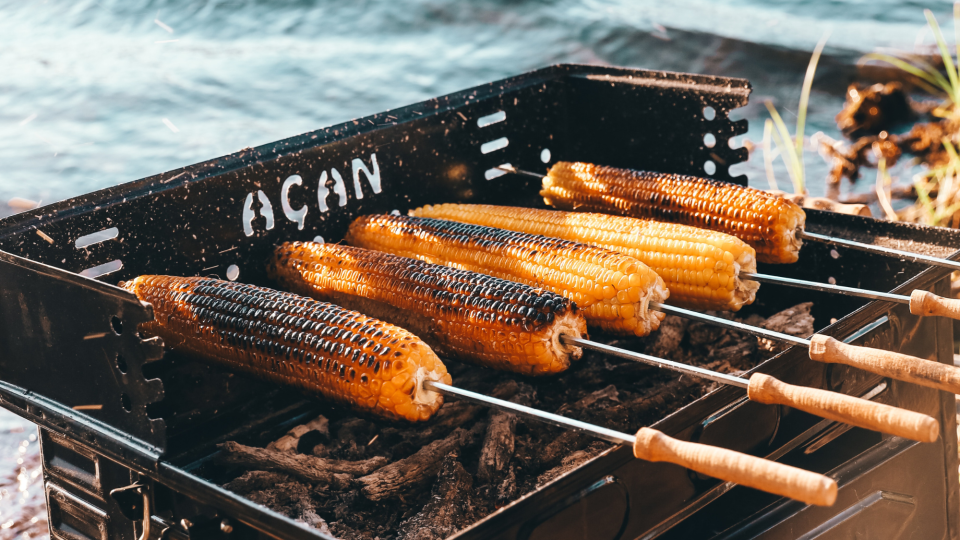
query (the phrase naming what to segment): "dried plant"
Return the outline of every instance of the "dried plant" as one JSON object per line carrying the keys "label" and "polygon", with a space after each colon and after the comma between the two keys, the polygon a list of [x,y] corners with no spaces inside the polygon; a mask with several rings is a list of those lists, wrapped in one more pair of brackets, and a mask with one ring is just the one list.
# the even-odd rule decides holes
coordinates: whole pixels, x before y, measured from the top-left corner
{"label": "dried plant", "polygon": [[892,206],[890,191],[889,191],[892,180],[887,171],[885,158],[880,158],[878,165],[878,171],[876,183],[876,191],[879,205],[888,219],[894,221],[898,221],[898,216]]}
{"label": "dried plant", "polygon": [[917,194],[917,202],[898,213],[899,218],[903,220],[921,223],[926,225],[956,227],[960,226],[960,176],[960,157],[956,148],[947,137],[943,137],[942,143],[949,158],[946,163],[932,168],[926,172],[915,176],[913,180],[915,190]]}
{"label": "dried plant", "polygon": [[[919,55],[898,51],[887,53],[870,53],[861,58],[861,64],[874,59],[897,67],[913,76],[916,84],[933,95],[944,95],[946,100],[945,104],[934,110],[933,114],[942,117],[952,117],[958,110],[957,105],[960,101],[960,78],[954,58],[933,13],[928,9],[924,12],[942,58],[946,75]],[[960,2],[954,4],[954,30],[957,53],[960,57]]]}

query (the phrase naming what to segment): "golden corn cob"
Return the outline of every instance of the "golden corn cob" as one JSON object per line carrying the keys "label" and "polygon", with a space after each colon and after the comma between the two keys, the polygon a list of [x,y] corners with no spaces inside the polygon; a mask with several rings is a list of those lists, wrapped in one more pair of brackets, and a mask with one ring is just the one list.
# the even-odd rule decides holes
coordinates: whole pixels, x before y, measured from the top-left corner
{"label": "golden corn cob", "polygon": [[543,375],[563,371],[582,354],[582,349],[561,342],[560,336],[585,337],[586,322],[573,302],[555,293],[494,277],[361,248],[342,245],[294,242],[278,246],[268,265],[268,274],[285,289],[362,312],[410,330],[423,339],[438,354],[456,357],[489,367],[531,375]]}
{"label": "golden corn cob", "polygon": [[427,420],[443,403],[441,395],[423,388],[423,380],[452,383],[443,364],[426,344],[406,330],[337,306],[292,294],[254,286],[198,277],[141,276],[119,285],[153,305],[155,320],[141,325],[140,332],[161,337],[166,346],[274,382],[293,386],[305,392],[388,418],[416,421]]}
{"label": "golden corn cob", "polygon": [[648,309],[650,301],[663,302],[669,294],[662,279],[652,270],[636,259],[610,250],[570,241],[442,220],[404,216],[375,215],[360,217],[351,224],[346,237],[349,244],[476,272],[551,290],[577,303],[588,323],[609,332],[644,336],[657,328],[665,314]]}
{"label": "golden corn cob", "polygon": [[679,223],[727,233],[742,239],[755,249],[760,263],[792,263],[798,260],[805,214],[801,207],[783,198],[755,189],[713,180],[681,175],[636,171],[583,163],[557,162],[543,180],[541,193],[546,203],[559,209],[607,213]]}
{"label": "golden corn cob", "polygon": [[754,301],[759,284],[753,281],[740,281],[739,271],[756,272],[756,257],[754,249],[741,240],[726,234],[683,225],[602,214],[570,212],[487,205],[442,204],[418,208],[409,213],[414,216],[443,219],[565,239],[599,246],[634,257],[653,269],[664,281],[669,291],[672,304],[696,308],[735,311]]}

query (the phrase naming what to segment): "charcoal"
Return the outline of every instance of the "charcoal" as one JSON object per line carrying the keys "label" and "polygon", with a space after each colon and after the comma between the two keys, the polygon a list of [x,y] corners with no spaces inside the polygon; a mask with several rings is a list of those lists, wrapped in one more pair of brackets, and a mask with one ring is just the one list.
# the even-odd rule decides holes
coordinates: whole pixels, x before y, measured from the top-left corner
{"label": "charcoal", "polygon": [[[482,481],[498,484],[514,453],[517,418],[514,414],[495,410],[490,412],[490,417],[481,451],[477,474]],[[528,385],[524,384],[520,385],[510,380],[511,384],[498,386],[494,393],[499,389],[502,396],[509,390],[513,394],[509,401],[524,405],[529,405],[533,402],[534,390]]]}
{"label": "charcoal", "polygon": [[[687,328],[687,336],[688,342],[691,347],[707,347],[712,348],[721,337],[727,330],[715,325],[706,322],[696,321],[691,321]],[[705,313],[711,316],[728,319],[734,319],[733,314],[726,312],[722,312],[706,311]]]}
{"label": "charcoal", "polygon": [[543,448],[540,460],[543,465],[549,467],[557,466],[562,458],[575,452],[583,448],[593,441],[593,438],[583,433],[570,431],[564,431],[559,433],[556,437]]}
{"label": "charcoal", "polygon": [[321,415],[305,424],[296,426],[290,430],[281,438],[267,445],[268,450],[290,453],[296,453],[303,437],[309,434],[316,434],[314,437],[320,436],[325,441],[329,440],[329,420],[325,417]]}
{"label": "charcoal", "polygon": [[445,457],[431,493],[430,500],[421,512],[401,523],[398,529],[398,540],[442,540],[462,529],[478,519],[477,509],[471,498],[473,479],[458,460],[458,454],[454,452]]}
{"label": "charcoal", "polygon": [[[760,325],[766,329],[799,337],[808,337],[814,333],[814,319],[811,313],[813,302],[806,302],[776,313]],[[771,355],[779,353],[791,345],[766,339],[759,340],[760,348]]]}
{"label": "charcoal", "polygon": [[487,408],[465,402],[455,402],[444,405],[430,421],[418,426],[418,429],[403,429],[395,427],[388,427],[381,431],[386,439],[392,441],[392,450],[395,454],[408,455],[418,450],[432,441],[446,437],[456,429],[462,426],[467,426],[488,412]]}
{"label": "charcoal", "polygon": [[370,537],[342,522],[332,522],[328,524],[330,525],[331,535],[340,540],[369,540]]}
{"label": "charcoal", "polygon": [[517,467],[511,464],[504,475],[502,480],[496,490],[494,503],[497,507],[505,505],[517,497],[519,488],[517,481]]}
{"label": "charcoal", "polygon": [[263,505],[277,512],[317,529],[321,532],[329,535],[333,534],[325,521],[318,514],[316,504],[311,495],[309,486],[299,482],[276,483],[271,487],[254,492],[247,495],[253,502]]}
{"label": "charcoal", "polygon": [[[408,424],[353,416],[347,411],[332,414],[325,424],[320,418],[297,427],[264,449],[226,443],[216,463],[223,486],[341,539],[386,540],[446,538],[504,506],[571,471],[614,446],[586,435],[448,397],[443,407],[427,422]],[[565,372],[554,376],[530,378],[455,362],[448,366],[458,387],[628,433],[650,425],[716,387],[716,383],[589,350]],[[773,353],[755,336],[667,315],[658,331],[644,338],[592,334],[592,340],[726,373],[741,373]],[[756,314],[710,313],[718,316],[800,336],[813,333],[811,305],[807,302],[766,318]]]}
{"label": "charcoal", "polygon": [[508,465],[513,455],[515,443],[515,430],[517,419],[515,415],[499,411],[492,413],[487,428],[479,462],[477,474],[479,479],[488,482],[496,481]]}
{"label": "charcoal", "polygon": [[610,446],[603,443],[592,443],[582,450],[579,450],[563,458],[560,465],[549,470],[539,476],[536,485],[540,487],[566,473],[576,468],[583,463],[591,459],[602,452]]}
{"label": "charcoal", "polygon": [[223,487],[231,491],[241,494],[246,494],[255,491],[266,489],[282,483],[287,483],[292,480],[289,476],[279,473],[255,470],[246,472],[241,476],[227,483]]}
{"label": "charcoal", "polygon": [[645,349],[646,354],[675,361],[682,361],[682,352],[680,347],[691,321],[691,320],[672,315],[667,315],[661,323],[659,330],[650,336],[650,340]]}
{"label": "charcoal", "polygon": [[369,443],[380,434],[380,428],[375,422],[361,418],[351,417],[342,420],[333,430],[335,434],[330,445],[314,447],[310,452],[317,457],[330,457],[334,456],[338,459],[353,461],[364,460],[373,455],[370,451]]}
{"label": "charcoal", "polygon": [[372,438],[378,431],[377,425],[370,421],[359,418],[351,418],[340,424],[336,432],[336,440],[342,442],[355,442],[359,444],[364,444]]}
{"label": "charcoal", "polygon": [[754,365],[758,350],[758,341],[756,337],[739,332],[727,332],[724,337],[710,353],[708,359],[711,365],[705,367],[717,371],[728,373],[745,370]]}
{"label": "charcoal", "polygon": [[297,453],[304,454],[311,454],[313,450],[319,446],[324,446],[330,442],[330,438],[329,433],[318,430],[313,430],[305,433],[298,439],[296,448],[295,449]]}
{"label": "charcoal", "polygon": [[356,462],[332,460],[297,454],[290,454],[245,446],[231,441],[217,445],[220,452],[218,460],[226,464],[282,472],[308,482],[320,482],[345,487],[349,486],[351,477],[366,475],[386,465],[388,460],[383,457],[376,457],[368,460]]}
{"label": "charcoal", "polygon": [[445,438],[431,443],[416,453],[409,457],[386,466],[369,475],[357,479],[362,494],[371,501],[379,501],[403,496],[431,481],[439,471],[444,457],[462,447],[473,444],[479,440],[483,425],[479,424],[470,430],[457,429]]}

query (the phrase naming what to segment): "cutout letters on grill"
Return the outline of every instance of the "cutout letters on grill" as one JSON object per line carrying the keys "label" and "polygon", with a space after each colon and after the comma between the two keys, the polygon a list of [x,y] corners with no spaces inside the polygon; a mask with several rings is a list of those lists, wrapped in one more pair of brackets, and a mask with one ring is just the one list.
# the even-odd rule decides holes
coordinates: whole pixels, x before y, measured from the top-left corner
{"label": "cutout letters on grill", "polygon": [[[244,202],[242,213],[242,223],[245,236],[254,235],[254,222],[258,214],[265,219],[265,230],[271,230],[275,226],[273,205],[263,190],[249,193]],[[328,212],[330,208],[328,204],[331,195],[335,196],[337,206],[342,207],[348,203],[347,186],[341,173],[336,168],[322,171],[317,182],[317,204],[320,212]],[[375,153],[370,153],[369,167],[361,158],[354,158],[351,162],[351,173],[355,199],[364,199],[360,178],[362,173],[372,192],[377,195],[382,192],[381,173]],[[280,205],[284,215],[287,219],[298,224],[298,230],[304,230],[309,205],[304,205],[299,208],[294,208],[290,201],[291,191],[295,193],[294,186],[298,186],[300,190],[310,184],[300,174],[292,174],[283,181],[280,192]],[[254,208],[255,197],[260,202],[259,206]]]}

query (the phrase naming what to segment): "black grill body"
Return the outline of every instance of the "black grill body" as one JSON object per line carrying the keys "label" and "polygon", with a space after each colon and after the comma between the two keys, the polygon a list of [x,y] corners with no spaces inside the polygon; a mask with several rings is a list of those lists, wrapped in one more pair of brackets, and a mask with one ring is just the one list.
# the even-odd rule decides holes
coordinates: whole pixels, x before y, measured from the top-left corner
{"label": "black grill body", "polygon": [[[746,132],[746,121],[730,121],[729,112],[746,104],[751,89],[745,80],[587,66],[559,65],[270,144],[15,215],[0,222],[0,405],[41,425],[44,472],[52,535],[67,540],[115,540],[147,537],[318,538],[320,534],[204,480],[194,472],[222,440],[266,441],[323,408],[267,384],[190,362],[137,335],[136,325],[153,317],[151,308],[112,284],[142,274],[213,275],[266,285],[263,262],[274,245],[285,240],[339,240],[355,216],[450,201],[541,206],[536,179],[498,173],[495,167],[504,163],[537,171],[558,160],[579,160],[632,168],[702,175],[707,160],[717,167],[712,177],[744,184],[745,177],[731,177],[729,167],[746,159],[746,150],[729,148],[729,138]],[[617,538],[960,538],[955,407],[952,395],[808,360],[805,350],[792,348],[757,367],[790,383],[830,389],[924,412],[940,420],[943,431],[937,444],[921,444],[829,422],[796,411],[750,403],[739,389],[722,388],[669,415],[654,426],[675,437],[731,448],[833,475],[842,486],[836,506],[820,509],[699,476],[674,465],[636,461],[627,447],[609,451],[455,535],[462,539]],[[951,321],[911,316],[906,307],[764,285],[752,310],[766,314],[812,299],[818,330],[847,341],[953,363]],[[947,293],[946,271],[869,254],[807,244],[798,264],[764,268],[760,271],[886,291],[922,288]],[[809,211],[808,230],[953,257],[960,232]],[[707,132],[716,136],[714,147],[703,144]]]}

